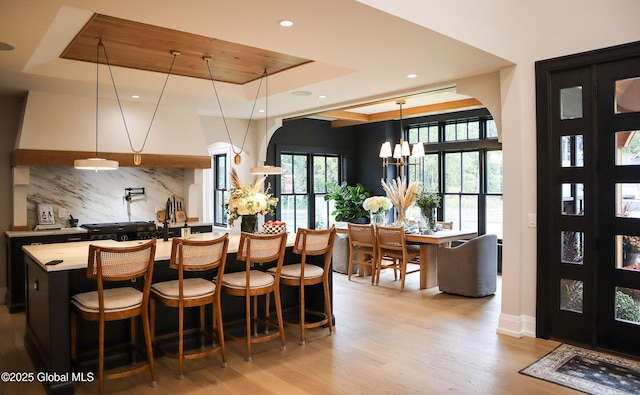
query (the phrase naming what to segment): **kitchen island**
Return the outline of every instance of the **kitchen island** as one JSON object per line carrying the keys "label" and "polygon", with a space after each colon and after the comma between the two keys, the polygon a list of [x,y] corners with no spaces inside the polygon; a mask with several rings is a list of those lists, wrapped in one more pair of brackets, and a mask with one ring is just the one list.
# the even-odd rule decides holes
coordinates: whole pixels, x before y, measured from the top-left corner
{"label": "kitchen island", "polygon": [[[26,279],[26,323],[25,346],[37,370],[58,375],[53,377],[71,377],[70,342],[69,312],[71,295],[97,289],[96,281],[86,277],[86,273],[89,245],[116,246],[129,246],[145,242],[137,241],[94,240],[69,243],[24,246]],[[177,271],[169,268],[172,241],[157,240],[153,283],[177,278]],[[81,322],[79,330],[83,338],[77,342],[80,350],[97,350],[97,330],[93,322]],[[225,324],[244,315],[244,302],[223,294],[222,311]],[[177,316],[174,309],[159,309],[156,329],[160,334],[177,329]],[[243,271],[245,263],[235,259],[239,242],[239,235],[231,235],[225,273]],[[321,287],[308,287],[305,302],[308,308],[324,311],[323,292]],[[124,322],[119,325],[115,323],[108,329],[108,341],[112,343],[123,343],[127,341],[128,324]],[[73,382],[66,379],[42,383],[49,393],[73,394]],[[298,298],[296,289],[292,287],[282,287],[282,304],[285,309],[296,305]],[[293,262],[300,258],[291,252],[295,239],[295,234],[288,234],[286,255],[285,264]],[[191,239],[209,239],[219,237],[221,232],[194,234]],[[313,264],[323,265],[323,257],[314,257]],[[143,345],[142,330],[138,330],[138,342]],[[64,260],[56,265],[46,265],[47,261]],[[196,320],[196,313],[184,319],[189,322]],[[205,274],[207,278],[215,276],[215,272]],[[259,270],[266,270],[271,266],[265,265]],[[132,286],[142,287],[141,281]],[[125,353],[122,357],[123,364],[127,359]],[[86,365],[91,366],[91,360]]]}

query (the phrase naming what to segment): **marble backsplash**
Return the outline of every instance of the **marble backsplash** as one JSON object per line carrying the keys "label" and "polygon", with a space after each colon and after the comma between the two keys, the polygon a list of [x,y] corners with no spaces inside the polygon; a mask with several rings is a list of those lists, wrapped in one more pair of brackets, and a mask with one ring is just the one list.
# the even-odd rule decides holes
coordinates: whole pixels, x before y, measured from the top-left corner
{"label": "marble backsplash", "polygon": [[[71,167],[41,166],[31,166],[30,171],[30,183],[27,188],[27,215],[28,225],[31,230],[37,223],[36,214],[38,204],[45,203],[53,206],[56,224],[67,228],[69,215],[79,220],[79,224],[92,223],[134,221],[155,221],[157,208],[164,209],[168,198],[173,197],[184,202],[184,169],[146,168],[123,168],[113,171],[104,171],[98,172],[75,169]],[[127,202],[125,188],[140,188],[145,187],[145,195],[132,195],[131,200]],[[66,216],[60,218],[59,213],[60,207],[67,212]]]}

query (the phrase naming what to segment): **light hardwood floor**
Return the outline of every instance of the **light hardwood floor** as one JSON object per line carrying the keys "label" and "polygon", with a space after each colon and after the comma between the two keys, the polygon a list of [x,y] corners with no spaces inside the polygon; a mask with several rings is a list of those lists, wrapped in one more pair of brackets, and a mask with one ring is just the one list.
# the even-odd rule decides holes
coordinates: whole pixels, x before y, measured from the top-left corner
{"label": "light hardwood floor", "polygon": [[[354,281],[347,281],[346,275],[334,274],[334,309],[337,325],[333,336],[327,336],[328,330],[323,328],[306,331],[307,346],[298,346],[296,328],[287,328],[287,351],[280,351],[278,341],[254,345],[252,349],[253,362],[244,361],[244,343],[227,342],[228,368],[221,368],[218,355],[185,362],[185,380],[177,380],[177,360],[164,357],[155,359],[159,386],[150,388],[147,372],[120,380],[108,380],[105,384],[105,392],[115,394],[251,394],[260,393],[285,394],[579,394],[573,390],[522,375],[517,372],[558,346],[558,342],[529,338],[516,338],[495,334],[500,311],[500,295],[477,299],[440,294],[437,288],[420,291],[418,274],[408,275],[404,292],[400,291],[400,281],[394,281],[391,271],[386,271],[380,281],[380,286],[370,286],[370,278],[351,277]],[[23,347],[24,314],[8,314],[6,307],[0,306],[0,367],[2,371],[35,371]],[[45,394],[41,384],[0,383],[0,394]],[[97,393],[97,383],[76,384],[76,394]]]}

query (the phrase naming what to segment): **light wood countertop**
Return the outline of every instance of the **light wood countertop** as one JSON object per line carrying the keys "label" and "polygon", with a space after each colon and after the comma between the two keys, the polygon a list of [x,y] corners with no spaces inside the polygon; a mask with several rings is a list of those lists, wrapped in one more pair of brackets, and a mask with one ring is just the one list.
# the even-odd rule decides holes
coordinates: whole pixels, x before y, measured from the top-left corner
{"label": "light wood countertop", "polygon": [[[22,246],[25,254],[30,257],[44,269],[48,272],[87,268],[89,245],[94,245],[114,247],[124,247],[136,245],[147,242],[149,240],[122,241],[107,240],[95,240],[88,241],[35,245]],[[172,240],[171,238],[166,242],[161,239],[157,239],[155,261],[169,260],[171,254]],[[220,237],[225,233],[219,232],[192,234],[191,240],[209,240],[215,238]],[[229,242],[228,253],[237,253],[240,238],[240,234],[233,234],[229,236]],[[295,233],[289,233],[287,239],[287,246],[293,246],[295,241]],[[46,263],[57,259],[63,259],[62,263],[46,267]]]}

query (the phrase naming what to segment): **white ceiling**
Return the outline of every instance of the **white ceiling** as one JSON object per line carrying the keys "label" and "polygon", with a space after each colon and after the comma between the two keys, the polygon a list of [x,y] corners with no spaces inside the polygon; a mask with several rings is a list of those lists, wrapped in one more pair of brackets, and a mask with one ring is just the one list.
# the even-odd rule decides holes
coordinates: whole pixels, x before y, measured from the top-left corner
{"label": "white ceiling", "polygon": [[[451,87],[448,81],[496,71],[510,63],[503,59],[425,28],[351,0],[278,0],[266,1],[244,0],[188,0],[182,1],[136,0],[46,0],[1,0],[0,5],[0,41],[15,47],[10,51],[0,50],[0,94],[23,94],[30,90],[47,91],[91,97],[95,94],[95,64],[60,59],[61,52],[94,13],[98,13],[197,34],[309,59],[314,62],[268,77],[268,116],[293,117],[378,100]],[[171,75],[161,104],[196,108],[202,114],[219,115],[218,104],[210,81]],[[156,103],[166,75],[130,69],[113,68],[120,98],[127,99],[133,94],[141,95],[140,100]],[[258,83],[254,82],[243,86],[216,83],[225,117],[249,118]],[[441,93],[425,95],[407,102],[407,107],[462,98],[452,88]],[[354,111],[366,113],[398,109],[393,103]],[[296,25],[283,29],[277,22],[283,19],[292,19]],[[104,70],[100,81],[107,87],[112,86]],[[102,90],[104,95],[114,96],[111,88]],[[292,95],[298,91],[311,92],[306,96]],[[416,78],[405,78],[410,73],[418,74]]]}

